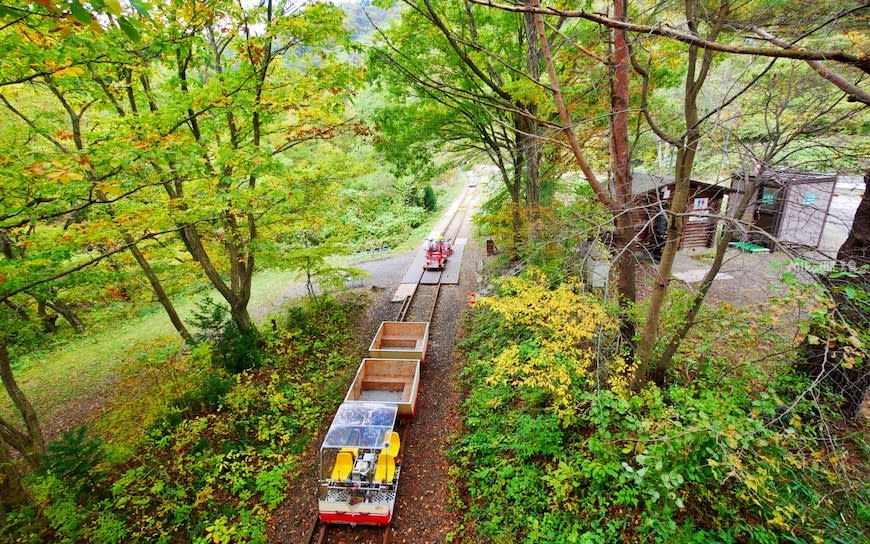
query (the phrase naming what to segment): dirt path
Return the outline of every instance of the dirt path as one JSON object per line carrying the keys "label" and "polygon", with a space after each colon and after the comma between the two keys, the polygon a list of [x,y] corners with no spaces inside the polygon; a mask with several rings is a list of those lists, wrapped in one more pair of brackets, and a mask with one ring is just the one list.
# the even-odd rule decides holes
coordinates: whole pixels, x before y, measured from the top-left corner
{"label": "dirt path", "polygon": [[[458,520],[456,514],[450,510],[450,492],[448,486],[448,464],[445,456],[450,435],[459,429],[459,397],[454,379],[459,366],[452,354],[463,311],[467,307],[470,291],[478,290],[477,265],[485,257],[481,242],[471,236],[469,212],[459,236],[469,238],[464,254],[459,285],[444,285],[432,322],[427,360],[422,370],[417,417],[411,424],[406,435],[399,492],[392,525],[394,544],[432,544],[444,542]],[[290,495],[274,512],[269,526],[269,542],[295,544],[303,542],[305,534],[317,511],[316,463],[318,446],[322,438],[322,434],[311,441],[304,470],[289,483]],[[375,293],[362,331],[361,345],[367,345],[381,321],[394,319],[399,305],[389,302],[401,276],[400,271],[389,284],[383,276],[376,284],[385,288]],[[382,531],[364,528],[332,527],[327,541],[332,544],[365,543],[380,544]]]}

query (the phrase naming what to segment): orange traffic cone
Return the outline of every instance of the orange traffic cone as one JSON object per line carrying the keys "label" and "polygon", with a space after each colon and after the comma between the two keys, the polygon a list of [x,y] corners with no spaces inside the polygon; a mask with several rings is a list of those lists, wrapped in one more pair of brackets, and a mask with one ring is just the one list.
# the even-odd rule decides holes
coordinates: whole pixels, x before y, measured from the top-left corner
{"label": "orange traffic cone", "polygon": [[475,293],[476,292],[472,291],[470,292],[470,296],[468,304],[469,307],[473,307],[476,303],[475,297]]}

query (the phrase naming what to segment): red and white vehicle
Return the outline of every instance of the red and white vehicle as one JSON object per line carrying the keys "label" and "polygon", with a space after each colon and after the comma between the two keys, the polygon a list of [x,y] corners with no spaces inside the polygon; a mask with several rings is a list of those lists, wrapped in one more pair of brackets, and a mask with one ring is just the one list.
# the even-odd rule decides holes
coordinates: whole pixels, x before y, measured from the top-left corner
{"label": "red and white vehicle", "polygon": [[357,402],[352,401],[341,404],[320,449],[319,459],[320,473],[319,512],[320,520],[325,523],[339,523],[355,525],[388,525],[392,519],[401,467],[400,460],[401,442],[396,428],[398,409],[397,404]]}
{"label": "red and white vehicle", "polygon": [[444,241],[442,237],[437,240],[429,240],[427,243],[426,258],[423,266],[424,270],[443,270],[446,264],[448,257],[453,254],[453,249],[449,243]]}

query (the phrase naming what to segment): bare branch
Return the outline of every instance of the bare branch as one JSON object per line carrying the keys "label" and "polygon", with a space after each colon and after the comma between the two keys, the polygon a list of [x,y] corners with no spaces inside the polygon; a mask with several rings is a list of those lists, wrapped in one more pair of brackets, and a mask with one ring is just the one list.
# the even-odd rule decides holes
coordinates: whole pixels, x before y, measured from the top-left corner
{"label": "bare branch", "polygon": [[[817,60],[810,60],[804,59],[806,62],[818,75],[832,83],[844,92],[850,96],[849,101],[860,102],[870,106],[870,93],[850,82],[840,75],[825,67],[822,63]],[[742,27],[755,33],[759,36],[771,43],[785,49],[790,50],[796,46],[774,36],[768,32],[752,25],[743,25]]]}
{"label": "bare branch", "polygon": [[469,0],[471,3],[517,13],[531,13],[563,17],[584,19],[613,28],[618,28],[633,32],[661,36],[704,49],[735,54],[822,61],[825,60],[834,61],[854,66],[870,74],[870,58],[853,55],[840,51],[793,49],[777,49],[731,45],[705,39],[670,27],[645,25],[620,21],[602,15],[581,10],[564,10],[551,7],[509,5],[487,0]]}

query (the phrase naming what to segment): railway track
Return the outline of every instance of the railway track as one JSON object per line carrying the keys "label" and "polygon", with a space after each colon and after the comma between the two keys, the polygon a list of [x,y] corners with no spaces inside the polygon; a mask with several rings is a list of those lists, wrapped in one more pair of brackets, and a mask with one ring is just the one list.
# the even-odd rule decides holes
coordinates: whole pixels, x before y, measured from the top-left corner
{"label": "railway track", "polygon": [[[319,515],[315,514],[313,521],[305,542],[307,544],[327,544],[330,525],[320,522]],[[392,544],[392,527],[388,525],[377,529],[371,528],[369,530],[382,532],[381,544]]]}
{"label": "railway track", "polygon": [[[353,537],[348,537],[345,533],[349,531],[366,531],[365,542],[371,542],[373,537],[382,544],[391,544],[393,535],[392,527],[388,525],[377,527],[367,526],[363,529],[344,526],[337,526],[321,522],[319,511],[313,517],[305,537],[304,544],[330,544],[330,534],[334,534],[339,538],[338,542],[343,542],[349,538],[353,538],[356,542],[361,535],[357,534]],[[442,289],[442,277],[440,276],[436,284],[422,284],[418,282],[413,294],[404,298],[397,314],[396,321],[425,321],[431,324]],[[460,204],[449,220],[442,233],[445,239],[455,241],[458,237],[469,209],[470,195],[474,191],[466,191]],[[405,423],[397,429],[400,434],[401,442],[400,458],[407,444],[406,438],[409,425]],[[450,228],[454,227],[453,233]]]}
{"label": "railway track", "polygon": [[[425,285],[418,282],[413,294],[403,300],[396,318],[397,321],[427,321],[431,323],[435,312],[442,285],[440,276],[438,282],[431,285]],[[451,216],[442,233],[445,239],[455,241],[459,236],[469,209],[471,191],[466,191],[460,204]],[[421,315],[413,315],[414,319],[408,319],[414,301],[431,300],[428,313]],[[417,294],[422,294],[421,291],[430,291],[419,299]],[[455,228],[452,233],[450,232],[455,223]]]}

